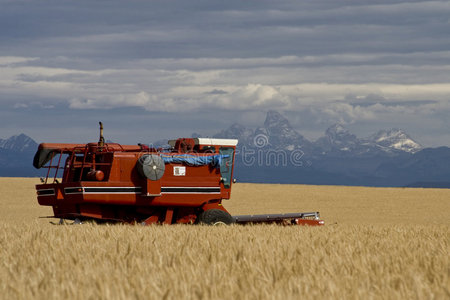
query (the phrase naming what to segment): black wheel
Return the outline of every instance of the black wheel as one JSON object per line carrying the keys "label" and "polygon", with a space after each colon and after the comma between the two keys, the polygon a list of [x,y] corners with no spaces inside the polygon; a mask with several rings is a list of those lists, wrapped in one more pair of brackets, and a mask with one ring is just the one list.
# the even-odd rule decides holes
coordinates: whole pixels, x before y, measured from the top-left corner
{"label": "black wheel", "polygon": [[213,225],[228,225],[234,223],[234,220],[230,214],[226,212],[219,209],[210,209],[201,213],[198,217],[198,223],[202,224]]}

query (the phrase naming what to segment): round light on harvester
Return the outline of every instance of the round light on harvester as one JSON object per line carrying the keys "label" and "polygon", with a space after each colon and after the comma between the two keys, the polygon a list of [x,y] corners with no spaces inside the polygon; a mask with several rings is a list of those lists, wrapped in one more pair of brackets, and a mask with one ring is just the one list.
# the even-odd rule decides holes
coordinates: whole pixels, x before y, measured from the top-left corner
{"label": "round light on harvester", "polygon": [[104,172],[100,170],[97,170],[95,173],[95,177],[97,181],[102,181],[104,178]]}
{"label": "round light on harvester", "polygon": [[87,176],[89,180],[98,181],[102,181],[104,178],[104,172],[100,170],[92,170],[88,172]]}

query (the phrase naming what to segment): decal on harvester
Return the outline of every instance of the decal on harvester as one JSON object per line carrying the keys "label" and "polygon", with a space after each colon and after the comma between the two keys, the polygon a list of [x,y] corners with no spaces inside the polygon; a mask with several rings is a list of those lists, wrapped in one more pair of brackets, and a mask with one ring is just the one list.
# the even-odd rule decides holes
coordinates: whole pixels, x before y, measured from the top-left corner
{"label": "decal on harvester", "polygon": [[141,187],[86,187],[82,188],[80,187],[74,187],[72,188],[65,188],[64,190],[65,194],[106,194],[110,193],[119,194],[134,194],[141,193]]}
{"label": "decal on harvester", "polygon": [[131,194],[140,193],[141,191],[141,187],[85,187],[83,192],[87,194],[92,193],[112,193],[127,194]]}
{"label": "decal on harvester", "polygon": [[[64,192],[66,195],[71,194],[137,194],[141,193],[142,189],[141,187],[71,187],[69,188],[65,188]],[[161,193],[168,194],[220,194],[220,187],[161,187]],[[49,193],[51,192],[53,193],[47,195],[53,195],[55,194],[53,190],[42,190]]]}
{"label": "decal on harvester", "polygon": [[220,194],[220,187],[162,187],[161,189],[161,193],[165,193],[182,194],[182,193],[187,194],[202,194],[206,193],[213,194]]}
{"label": "decal on harvester", "polygon": [[184,166],[174,166],[173,171],[173,175],[176,176],[185,176],[186,174],[186,167]]}

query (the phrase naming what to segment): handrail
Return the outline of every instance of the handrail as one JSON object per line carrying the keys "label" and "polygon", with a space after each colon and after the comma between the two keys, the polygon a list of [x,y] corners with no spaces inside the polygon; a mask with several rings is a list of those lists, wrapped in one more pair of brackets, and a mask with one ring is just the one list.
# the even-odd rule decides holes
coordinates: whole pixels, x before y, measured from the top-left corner
{"label": "handrail", "polygon": [[[69,173],[72,168],[80,168],[80,174],[76,176],[73,180],[81,181],[83,177],[83,172],[85,168],[95,168],[99,166],[110,166],[113,162],[96,162],[96,155],[117,152],[122,152],[143,151],[142,147],[138,145],[126,145],[124,146],[118,143],[106,143],[102,146],[93,143],[83,144],[40,144],[38,149],[52,149],[51,158],[44,168],[48,169],[45,179],[45,184],[51,176],[51,169],[55,169],[55,174],[53,177],[53,182],[55,182],[60,169],[64,169],[63,180],[65,183],[69,178]],[[62,157],[63,153],[68,155],[67,164],[61,166]],[[77,154],[83,157],[82,161],[77,161]],[[59,158],[57,163],[53,160],[57,154]],[[151,148],[145,152],[153,152]]]}
{"label": "handrail", "polygon": [[[82,146],[76,146],[68,151],[68,149],[59,149],[59,151],[54,151],[48,164],[42,167],[48,169],[46,177],[44,183],[47,183],[50,176],[51,169],[55,169],[55,174],[52,182],[56,182],[56,178],[60,169],[65,170],[63,177],[63,181],[67,181],[69,178],[70,170],[73,168],[81,169],[79,175],[77,173],[77,178],[72,178],[81,182],[85,168],[94,168],[97,166],[110,166],[113,162],[95,162],[95,157],[99,152],[100,147],[92,147],[92,145],[87,144]],[[62,155],[65,154],[70,154],[67,160],[67,164],[61,167]],[[110,148],[105,151],[99,153],[104,154],[114,152],[116,152],[114,148]],[[83,155],[82,161],[76,161],[77,154]],[[59,155],[58,163],[54,164],[54,156]],[[90,160],[88,156],[93,160]]]}
{"label": "handrail", "polygon": [[[44,183],[46,184],[48,181],[48,179],[50,176],[51,169],[55,169],[55,172],[53,178],[53,183],[57,182],[56,181],[57,176],[60,169],[60,165],[62,157],[62,151],[58,152],[60,153],[52,152],[50,160],[47,166],[43,166],[43,168],[47,168],[48,169]],[[53,165],[53,160],[56,155],[59,155],[59,157],[58,161],[56,165]]]}

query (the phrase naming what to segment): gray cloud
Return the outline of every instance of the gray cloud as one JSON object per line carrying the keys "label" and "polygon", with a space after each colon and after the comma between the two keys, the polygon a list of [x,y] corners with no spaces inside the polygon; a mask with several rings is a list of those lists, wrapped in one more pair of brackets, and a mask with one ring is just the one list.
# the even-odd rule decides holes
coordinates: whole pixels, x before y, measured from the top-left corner
{"label": "gray cloud", "polygon": [[209,92],[204,93],[206,94],[215,95],[222,95],[227,94],[229,93],[223,90],[215,89]]}
{"label": "gray cloud", "polygon": [[[165,133],[176,132],[177,125],[200,132],[204,123],[211,131],[234,121],[256,125],[266,109],[279,109],[288,114],[299,131],[317,133],[333,122],[342,122],[358,128],[400,127],[417,132],[432,144],[443,143],[441,138],[449,128],[450,72],[450,40],[448,36],[450,5],[447,1],[275,1],[126,1],[40,1],[0,1],[0,106],[3,112],[1,125],[5,133],[13,130],[17,116],[38,124],[44,121],[35,112],[42,109],[66,116],[63,127],[74,128],[98,115],[106,117],[116,115],[125,118],[136,118],[136,111],[141,116],[137,124],[146,125],[146,115],[163,114],[176,120],[173,130],[164,129]],[[212,122],[207,115],[220,113],[222,120]],[[26,125],[16,124],[16,131]],[[112,126],[118,134],[120,126]],[[76,113],[78,118],[67,117]]]}
{"label": "gray cloud", "polygon": [[[154,1],[150,2],[132,1],[125,3],[121,1],[76,1],[49,1],[45,4],[32,2],[8,2],[2,4],[0,28],[8,28],[2,30],[2,39],[6,41],[6,49],[29,42],[41,56],[65,55],[98,58],[102,61],[106,59],[139,59],[151,57],[275,57],[293,55],[344,53],[368,53],[383,51],[398,53],[438,50],[448,50],[449,42],[445,35],[450,9],[447,1],[421,1],[415,2],[391,1],[387,2],[359,1],[353,4],[346,1],[332,1],[296,2],[287,1],[267,2],[256,2],[229,1],[225,3],[205,1]],[[22,57],[27,49],[17,49]]]}

